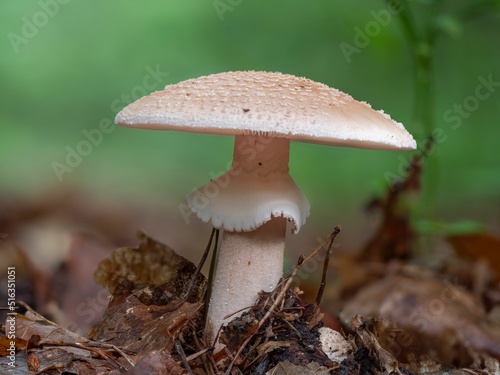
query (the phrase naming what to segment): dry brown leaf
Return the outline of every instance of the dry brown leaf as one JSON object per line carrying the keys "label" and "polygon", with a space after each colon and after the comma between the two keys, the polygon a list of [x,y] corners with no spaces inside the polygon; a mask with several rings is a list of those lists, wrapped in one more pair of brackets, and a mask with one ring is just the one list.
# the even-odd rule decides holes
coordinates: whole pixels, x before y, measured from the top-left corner
{"label": "dry brown leaf", "polygon": [[220,342],[224,344],[231,352],[237,352],[239,348],[244,342],[248,337],[256,333],[258,328],[258,321],[253,313],[245,313],[230,322],[222,328],[220,335]]}
{"label": "dry brown leaf", "polygon": [[484,354],[500,359],[500,327],[490,324],[485,311],[480,302],[469,292],[434,277],[423,271],[419,273],[405,274],[392,274],[363,289],[343,306],[341,317],[345,324],[349,324],[352,317],[358,314],[368,317],[378,317],[390,323],[378,325],[377,338],[382,346],[392,352],[400,362],[409,363],[430,358],[446,366],[457,366],[466,367],[472,364],[476,355]]}
{"label": "dry brown leaf", "polygon": [[375,334],[369,331],[363,321],[363,317],[359,315],[352,318],[351,325],[352,328],[361,340],[363,344],[363,346],[369,349],[371,356],[373,356],[376,362],[374,363],[381,373],[396,374],[401,375],[398,362],[394,356],[380,345]]}
{"label": "dry brown leaf", "polygon": [[92,340],[111,343],[123,349],[142,356],[153,351],[164,349],[171,349],[180,332],[191,322],[201,307],[203,303],[183,303],[177,306],[178,301],[174,300],[165,306],[147,305],[141,302],[137,295],[132,295],[117,303],[110,305],[106,311],[101,321],[89,336]]}
{"label": "dry brown leaf", "polygon": [[286,341],[269,341],[265,343],[258,346],[257,350],[260,356],[264,355],[263,354],[271,352],[276,349],[281,348],[286,348],[290,347],[290,342]]}
{"label": "dry brown leaf", "polygon": [[[13,340],[9,338],[6,336],[0,336],[0,357],[9,355],[9,348],[11,347],[11,343]],[[17,336],[14,340],[16,352],[20,351],[25,349],[27,345],[27,341],[22,339],[18,337]]]}
{"label": "dry brown leaf", "polygon": [[[118,249],[106,260],[101,263],[97,278],[106,283],[114,293],[103,318],[92,334],[93,340],[83,337],[60,326],[25,306],[28,311],[23,315],[19,314],[16,319],[16,335],[20,344],[24,342],[25,352],[19,351],[15,360],[25,363],[24,373],[37,371],[46,374],[69,372],[81,374],[119,374],[135,366],[134,360],[159,350],[170,350],[181,332],[191,324],[200,320],[197,314],[203,304],[199,302],[186,302],[176,296],[184,296],[196,267],[167,247],[149,238],[145,235],[141,235],[141,244],[137,249],[126,248]],[[150,366],[157,367],[161,364],[166,365],[157,373],[165,373],[165,368],[172,369],[171,373],[183,373],[181,367],[172,364],[173,359],[165,352],[160,357],[153,355],[144,359],[137,371]],[[204,276],[199,276],[190,297],[194,299],[201,295],[205,284]],[[5,358],[0,358],[1,369],[6,369],[9,365]],[[132,357],[128,353],[136,353]]]}
{"label": "dry brown leaf", "polygon": [[171,349],[179,334],[193,321],[199,318],[197,314],[203,304],[198,301],[202,294],[206,281],[202,275],[199,276],[188,301],[193,303],[186,302],[178,297],[185,296],[196,268],[193,264],[177,254],[173,250],[139,232],[140,244],[137,248],[120,248],[113,251],[110,256],[101,262],[95,274],[96,281],[105,286],[112,292],[112,298],[100,322],[88,336],[93,339],[113,344],[142,356],[154,351],[165,349]]}
{"label": "dry brown leaf", "polygon": [[187,374],[187,371],[177,364],[170,354],[166,351],[162,350],[163,351],[154,351],[141,358],[134,367],[128,370],[126,374],[129,375],[182,375]]}
{"label": "dry brown leaf", "polygon": [[309,320],[307,324],[309,329],[313,329],[315,327],[322,321],[324,317],[324,313],[320,310],[319,306],[315,306],[315,308],[310,316]]}
{"label": "dry brown leaf", "polygon": [[[95,279],[97,283],[108,288],[112,294],[116,294],[115,289],[119,286],[125,286],[127,291],[120,291],[120,294],[130,294],[137,289],[160,286],[172,296],[180,297],[186,292],[192,276],[196,269],[195,265],[176,253],[172,249],[140,232],[138,236],[141,242],[137,248],[124,247],[114,250],[109,257],[101,261],[95,274]],[[198,301],[203,293],[206,282],[204,276],[200,274],[190,295],[189,302]]]}
{"label": "dry brown leaf", "polygon": [[[16,334],[17,338],[28,341],[34,336],[38,335],[40,337],[40,341],[44,342],[73,343],[84,343],[90,341],[85,338],[66,329],[48,320],[41,315],[29,309],[24,315],[18,314],[16,318]],[[74,348],[78,353],[82,354],[81,350]]]}
{"label": "dry brown leaf", "polygon": [[307,366],[295,365],[288,361],[284,361],[279,363],[272,369],[267,372],[266,375],[330,375],[330,370],[325,367],[321,366],[315,362],[309,363]]}
{"label": "dry brown leaf", "polygon": [[16,314],[16,341],[24,343],[24,347],[16,352],[15,361],[16,367],[12,367],[9,362],[12,362],[9,357],[0,356],[0,374],[26,374],[30,371],[46,374],[58,374],[64,371],[71,373],[71,370],[80,369],[78,374],[108,374],[112,370],[125,369],[133,364],[128,356],[122,351],[106,343],[93,342],[87,339],[67,330],[48,320],[25,305],[27,311],[24,315]]}

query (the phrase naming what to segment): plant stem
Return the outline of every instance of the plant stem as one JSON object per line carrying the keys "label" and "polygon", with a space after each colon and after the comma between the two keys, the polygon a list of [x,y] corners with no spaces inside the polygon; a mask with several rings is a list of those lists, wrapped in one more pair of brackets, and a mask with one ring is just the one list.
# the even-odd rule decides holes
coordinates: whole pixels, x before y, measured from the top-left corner
{"label": "plant stem", "polygon": [[[433,68],[433,55],[436,38],[439,34],[438,21],[441,11],[443,0],[436,0],[429,4],[425,13],[427,22],[419,28],[408,0],[400,0],[398,9],[392,0],[387,0],[388,5],[399,12],[402,28],[408,42],[414,65],[415,104],[413,122],[413,128],[422,133],[421,139],[428,139],[432,137],[435,126],[435,78]],[[438,161],[436,153],[431,157],[427,157],[421,200],[417,216],[429,218],[433,216],[435,201],[434,201],[439,174]]]}

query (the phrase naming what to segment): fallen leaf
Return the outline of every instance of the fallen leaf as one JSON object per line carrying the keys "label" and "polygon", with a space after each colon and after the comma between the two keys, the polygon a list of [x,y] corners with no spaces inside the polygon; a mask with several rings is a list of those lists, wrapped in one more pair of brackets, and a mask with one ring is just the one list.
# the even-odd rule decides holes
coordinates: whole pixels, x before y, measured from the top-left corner
{"label": "fallen leaf", "polygon": [[[17,375],[36,371],[41,374],[57,374],[64,372],[83,374],[110,374],[111,370],[125,369],[133,364],[130,358],[121,350],[107,343],[102,343],[89,340],[65,329],[50,321],[34,311],[26,305],[20,304],[27,309],[25,314],[16,314],[16,343],[23,344],[23,350],[16,351],[14,361],[8,356],[0,356],[0,373]],[[0,327],[0,334],[5,334],[5,327]],[[74,370],[79,368],[78,372],[70,372]],[[16,367],[11,367],[13,361]]]}
{"label": "fallen leaf", "polygon": [[6,336],[0,336],[0,357],[9,355],[9,348],[11,348],[11,344],[14,340],[14,345],[16,352],[26,349],[27,343],[27,341],[17,337],[13,340],[11,339]]}
{"label": "fallen leaf", "polygon": [[125,350],[135,353],[141,357],[151,352],[164,349],[171,349],[180,332],[182,332],[193,319],[201,307],[202,303],[191,303],[185,302],[179,305],[177,299],[164,306],[146,305],[141,302],[137,295],[132,295],[120,301],[109,306],[97,327],[93,329],[89,336],[92,340],[111,343]]}
{"label": "fallen leaf", "polygon": [[[144,287],[151,287],[160,286],[173,296],[180,297],[186,293],[196,266],[165,245],[152,239],[140,231],[138,235],[141,242],[137,248],[124,247],[114,250],[107,258],[100,262],[94,276],[97,283],[107,288],[113,294],[118,285],[125,286],[128,290],[120,294],[130,294],[135,290]],[[203,294],[206,283],[205,277],[200,273],[187,302],[197,302]]]}
{"label": "fallen leaf", "polygon": [[187,371],[177,364],[170,354],[164,350],[159,351],[154,351],[149,353],[140,359],[135,366],[128,370],[126,374],[129,375],[182,375],[187,374]]}
{"label": "fallen leaf", "polygon": [[268,375],[329,375],[330,371],[328,368],[321,366],[315,362],[310,363],[304,366],[300,365],[295,365],[288,361],[284,361],[279,363],[265,374]]}
{"label": "fallen leaf", "polygon": [[396,374],[402,375],[399,369],[399,364],[394,356],[380,345],[375,334],[368,330],[363,321],[363,316],[357,315],[351,320],[351,326],[354,332],[358,335],[362,342],[364,347],[368,348],[371,356],[375,358],[374,365],[382,372],[380,373]]}
{"label": "fallen leaf", "polygon": [[73,343],[77,342],[81,343],[89,341],[88,340],[48,320],[39,314],[33,311],[27,311],[25,315],[17,314],[16,319],[16,334],[17,338],[28,341],[34,336],[39,336],[41,341],[60,342]]}
{"label": "fallen leaf", "polygon": [[259,354],[259,356],[261,356],[266,353],[269,353],[277,349],[282,348],[286,348],[290,347],[290,342],[286,341],[269,341],[265,343],[259,346],[258,346],[257,350]]}
{"label": "fallen leaf", "polygon": [[406,274],[391,274],[361,290],[345,304],[340,315],[345,325],[349,326],[353,316],[360,314],[366,317],[373,317],[389,322],[385,324],[379,324],[377,337],[383,347],[390,351],[401,362],[406,364],[421,358],[430,358],[448,367],[460,366],[466,367],[474,363],[474,356],[482,353],[500,359],[500,327],[489,323],[486,312],[479,301],[469,292],[433,276],[428,272],[416,268]]}

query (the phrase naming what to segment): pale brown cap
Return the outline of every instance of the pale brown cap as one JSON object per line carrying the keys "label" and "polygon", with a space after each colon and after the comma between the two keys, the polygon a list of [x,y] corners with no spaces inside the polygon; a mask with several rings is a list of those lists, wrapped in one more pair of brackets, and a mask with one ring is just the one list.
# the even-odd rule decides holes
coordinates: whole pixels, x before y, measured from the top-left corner
{"label": "pale brown cap", "polygon": [[280,73],[244,71],[220,73],[201,77],[166,86],[164,90],[155,92],[132,103],[117,114],[115,122],[120,125],[137,128],[167,130],[224,135],[255,134],[288,138],[292,140],[331,145],[375,149],[416,149],[416,142],[401,124],[393,120],[382,111],[376,111],[366,103],[355,100],[349,95],[320,83],[308,79]]}

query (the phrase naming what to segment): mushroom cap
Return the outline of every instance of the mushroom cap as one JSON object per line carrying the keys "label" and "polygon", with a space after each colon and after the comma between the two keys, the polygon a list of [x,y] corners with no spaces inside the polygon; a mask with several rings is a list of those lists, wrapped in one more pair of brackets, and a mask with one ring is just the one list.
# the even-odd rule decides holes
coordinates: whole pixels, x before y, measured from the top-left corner
{"label": "mushroom cap", "polygon": [[372,109],[369,104],[355,100],[351,96],[340,91],[309,79],[275,72],[240,71],[215,74],[187,80],[176,84],[168,85],[163,90],[155,92],[130,104],[117,114],[115,122],[126,127],[225,135],[235,135],[254,134],[288,138],[292,140],[330,145],[374,149],[416,149],[416,143],[411,134],[407,132],[403,125],[393,120],[385,112]]}

